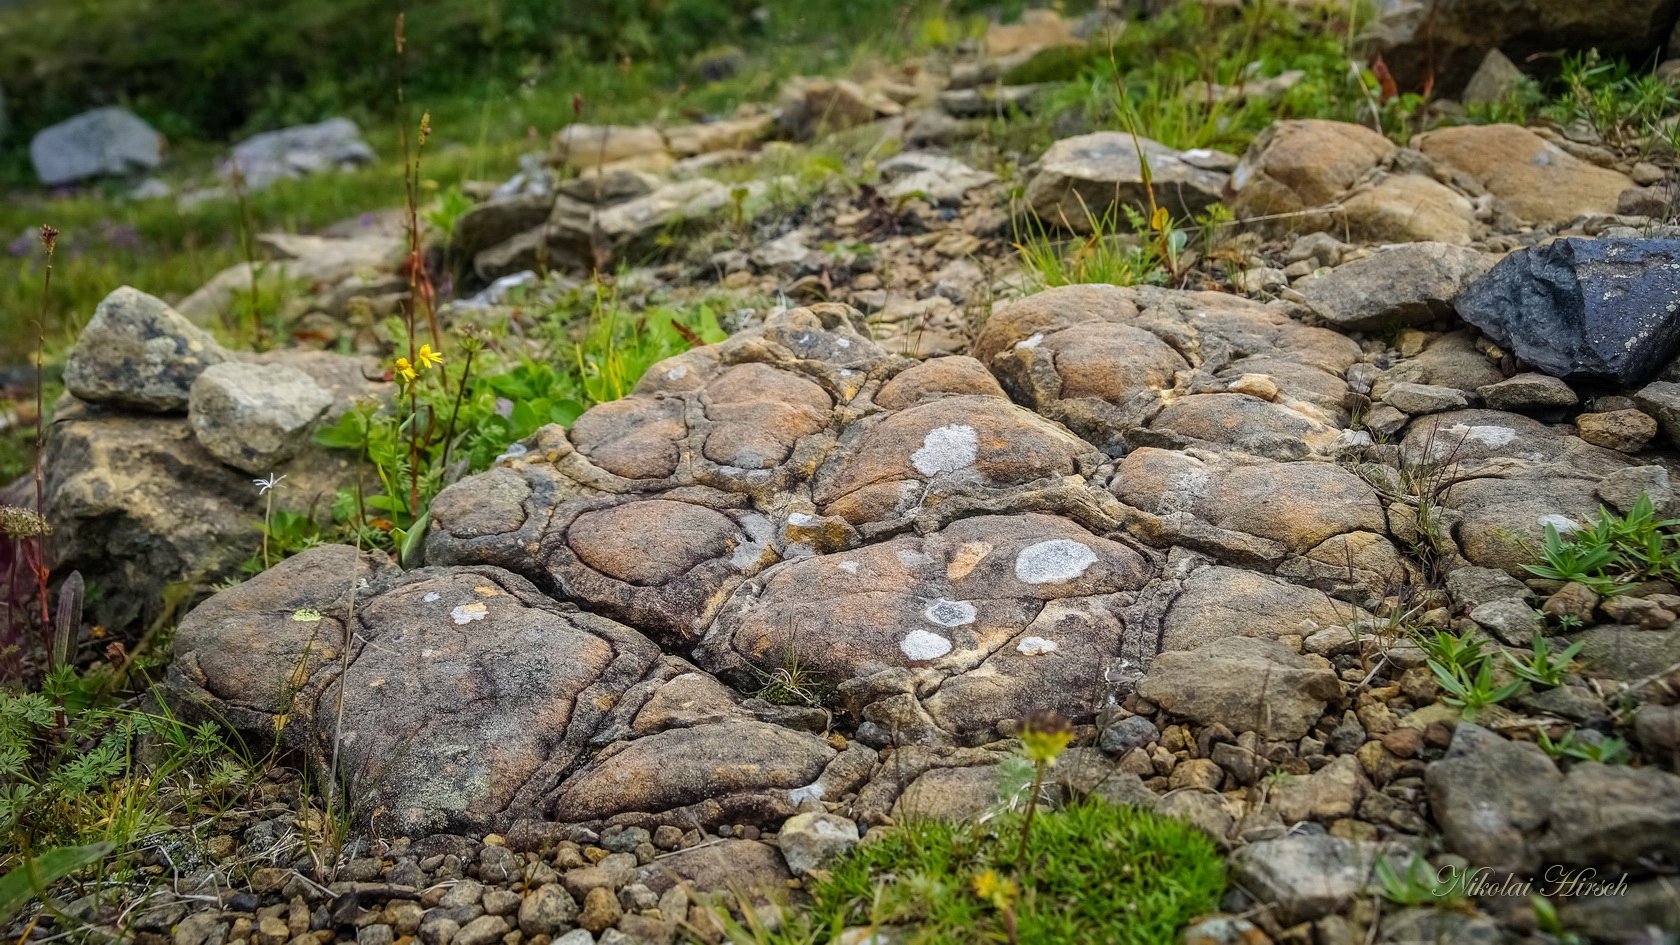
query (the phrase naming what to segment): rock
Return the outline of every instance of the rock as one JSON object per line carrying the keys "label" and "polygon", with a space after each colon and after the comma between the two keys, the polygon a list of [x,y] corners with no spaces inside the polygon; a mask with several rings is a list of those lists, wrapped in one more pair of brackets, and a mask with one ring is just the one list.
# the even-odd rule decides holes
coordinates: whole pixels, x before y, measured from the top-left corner
{"label": "rock", "polygon": [[509,926],[506,920],[500,916],[492,915],[483,915],[470,921],[457,932],[452,941],[454,945],[489,945],[501,941],[502,937],[509,932]]}
{"label": "rock", "polygon": [[1424,242],[1388,247],[1364,259],[1337,267],[1326,275],[1308,281],[1302,290],[1312,311],[1342,330],[1386,330],[1424,324],[1452,316],[1454,302],[1462,290],[1493,267],[1493,260],[1486,254],[1443,243]]}
{"label": "rock", "polygon": [[1609,618],[1617,623],[1654,630],[1666,628],[1677,619],[1674,611],[1664,607],[1653,600],[1628,596],[1614,596],[1601,602],[1600,607]]}
{"label": "rock", "polygon": [[1395,242],[1428,241],[1459,245],[1468,244],[1484,231],[1477,221],[1475,205],[1461,193],[1431,178],[1418,174],[1390,173],[1373,186],[1360,188],[1341,201],[1341,217],[1350,238],[1367,242]]}
{"label": "rock", "polygon": [[1680,280],[1670,271],[1680,265],[1680,241],[1661,240],[1569,238],[1509,255],[1461,295],[1457,305],[1460,315],[1528,363],[1554,376],[1639,385],[1668,363],[1680,348],[1680,321],[1669,306],[1680,309]]}
{"label": "rock", "polygon": [[1577,434],[1584,440],[1595,445],[1628,453],[1635,453],[1643,449],[1655,436],[1658,431],[1658,423],[1653,417],[1635,408],[1597,413],[1584,413],[1576,417]]}
{"label": "rock", "polygon": [[1074,25],[1054,10],[1032,9],[1024,12],[1017,23],[993,23],[988,26],[984,39],[986,55],[995,59],[1032,54],[1047,48],[1066,45],[1076,45],[1082,42],[1074,33]]}
{"label": "rock", "polygon": [[1618,198],[1616,213],[1621,216],[1642,216],[1660,220],[1667,220],[1672,216],[1675,204],[1675,194],[1669,186],[1635,186],[1622,191]]}
{"label": "rock", "polygon": [[1462,0],[1442,9],[1424,0],[1403,0],[1384,5],[1373,31],[1376,46],[1405,91],[1419,91],[1430,81],[1438,94],[1456,95],[1477,69],[1487,50],[1498,49],[1519,62],[1532,53],[1596,49],[1605,57],[1643,58],[1661,49],[1674,19],[1674,5],[1666,0],[1631,0],[1611,10],[1590,3],[1562,0]]}
{"label": "rock", "polygon": [[701,892],[724,890],[741,893],[757,901],[764,897],[784,894],[792,877],[780,853],[771,844],[743,839],[726,839],[679,851],[638,869],[637,880],[660,895],[684,882]]}
{"label": "rock", "polygon": [[1450,849],[1478,866],[1519,872],[1534,869],[1540,859],[1535,840],[1548,819],[1552,800],[1564,782],[1551,760],[1532,743],[1510,741],[1476,725],[1460,722],[1445,756],[1429,764],[1425,777],[1432,811]]}
{"label": "rock", "polygon": [[1542,609],[1546,615],[1555,618],[1572,618],[1584,625],[1590,621],[1600,601],[1599,595],[1584,584],[1571,581],[1547,599]]}
{"label": "rock", "polygon": [[589,891],[584,900],[577,922],[580,927],[591,932],[599,933],[616,924],[623,915],[622,908],[613,893],[605,888],[598,887]]}
{"label": "rock", "polygon": [[475,257],[485,250],[542,226],[551,212],[554,202],[553,195],[540,193],[517,195],[476,205],[459,218],[452,236],[452,246],[467,258]]}
{"label": "rock", "polygon": [[1470,566],[1456,568],[1448,572],[1446,580],[1449,597],[1459,608],[1472,609],[1488,602],[1502,599],[1523,597],[1529,591],[1523,583],[1501,570]]}
{"label": "rock", "polygon": [[1485,104],[1489,105],[1502,103],[1519,88],[1526,77],[1508,57],[1497,48],[1489,49],[1467,84],[1460,98],[1467,105]]}
{"label": "rock", "polygon": [[1661,381],[1649,383],[1633,395],[1633,399],[1640,409],[1656,418],[1670,443],[1680,445],[1680,384]]}
{"label": "rock", "polygon": [[871,91],[849,80],[818,77],[796,77],[785,83],[779,95],[777,123],[784,132],[799,140],[810,139],[825,133],[842,130],[873,122],[878,118],[901,114],[904,109],[897,102],[880,93]]}
{"label": "rock", "polygon": [[1159,655],[1137,687],[1138,693],[1169,711],[1205,724],[1221,723],[1234,732],[1257,731],[1265,738],[1299,739],[1320,719],[1326,703],[1341,696],[1341,686],[1328,666],[1269,641],[1239,636],[1209,643],[1194,651],[1170,651]]}
{"label": "rock", "polygon": [[[376,232],[349,237],[314,236],[284,233],[259,233],[255,242],[266,258],[254,263],[242,262],[220,272],[175,306],[180,313],[199,325],[213,324],[228,317],[238,307],[248,303],[254,281],[260,293],[276,293],[281,287],[298,283],[309,285],[335,285],[365,273],[396,273],[407,252],[406,237]],[[404,292],[408,280],[400,279]]]}
{"label": "rock", "polygon": [[1635,681],[1667,675],[1680,660],[1680,632],[1669,630],[1648,630],[1599,625],[1584,631],[1575,639],[1583,644],[1580,661],[1588,676],[1626,681]]}
{"label": "rock", "polygon": [[1309,820],[1328,822],[1354,816],[1358,811],[1360,802],[1372,788],[1356,759],[1351,754],[1339,756],[1329,764],[1307,776],[1293,778],[1276,786],[1269,795],[1270,803],[1287,824]]}
{"label": "rock", "polygon": [[1383,395],[1384,402],[1410,415],[1421,415],[1465,408],[1469,404],[1462,391],[1449,387],[1399,382],[1388,386]]}
{"label": "rock", "polygon": [[887,197],[897,199],[919,196],[937,205],[958,205],[968,191],[994,183],[997,175],[979,171],[953,158],[928,152],[908,152],[889,159],[881,164],[879,170],[889,184],[884,192]]}
{"label": "rock", "polygon": [[37,175],[43,184],[54,186],[101,176],[120,175],[157,168],[163,160],[163,137],[145,121],[123,108],[112,106],[89,111],[38,132],[30,142],[30,156]]}
{"label": "rock", "polygon": [[528,936],[542,935],[555,936],[573,923],[578,914],[579,906],[567,891],[560,885],[551,883],[539,887],[525,896],[518,910],[518,924],[521,931]]}
{"label": "rock", "polygon": [[1274,911],[1282,925],[1313,920],[1340,908],[1373,884],[1378,858],[1387,858],[1403,876],[1404,866],[1393,852],[1380,845],[1336,837],[1299,833],[1248,844],[1233,852],[1230,862],[1234,882]]}
{"label": "rock", "polygon": [[1616,882],[1620,877],[1606,877],[1601,870],[1597,875],[1599,882],[1608,884],[1615,894],[1560,897],[1558,908],[1560,919],[1566,928],[1580,930],[1596,939],[1607,941],[1638,942],[1654,929],[1669,929],[1680,927],[1680,903],[1675,900],[1672,878],[1664,877],[1627,884],[1618,888]]}
{"label": "rock", "polygon": [[1561,227],[1584,215],[1615,213],[1620,195],[1633,182],[1623,174],[1582,161],[1529,130],[1512,125],[1465,125],[1422,133],[1412,145],[1442,167],[1465,175],[1494,197],[1496,207],[1523,222],[1537,225]]}
{"label": "rock", "polygon": [[1029,114],[1034,110],[1039,95],[1058,84],[1053,82],[1019,85],[1002,85],[977,88],[952,89],[939,94],[939,106],[951,116],[962,119],[976,119],[988,117],[1000,118],[1014,113]]}
{"label": "rock", "polygon": [[1205,758],[1193,758],[1179,763],[1174,766],[1169,778],[1169,790],[1176,791],[1181,790],[1217,792],[1224,780],[1224,772],[1216,762]]}
{"label": "rock", "polygon": [[559,164],[577,169],[598,169],[606,165],[628,160],[665,155],[666,147],[664,136],[654,127],[604,126],[569,124],[554,136],[554,156]]}
{"label": "rock", "polygon": [[1658,518],[1671,518],[1675,501],[1674,490],[1667,470],[1663,466],[1645,465],[1616,471],[1604,477],[1595,489],[1595,494],[1612,508],[1625,514],[1633,509],[1642,497],[1649,497]]}
{"label": "rock", "polygon": [[267,474],[294,456],[318,419],[334,404],[334,397],[305,372],[286,365],[224,362],[207,367],[190,386],[188,419],[199,442],[218,460],[248,473]]}
{"label": "rock", "polygon": [[1649,704],[1641,707],[1635,715],[1634,728],[1638,742],[1648,755],[1656,759],[1667,759],[1674,768],[1674,753],[1680,750],[1680,706],[1665,706]]}
{"label": "rock", "polygon": [[1100,132],[1057,141],[1033,167],[1027,186],[1026,201],[1033,212],[1046,222],[1080,232],[1091,232],[1094,221],[1109,220],[1109,230],[1123,223],[1118,207],[1124,205],[1147,215],[1151,203],[1144,182],[1143,161],[1147,160],[1157,199],[1176,217],[1189,217],[1219,200],[1228,179],[1224,173],[1203,169],[1187,161],[1181,153],[1153,141],[1119,132]]}
{"label": "rock", "polygon": [[782,826],[777,836],[777,844],[791,872],[796,876],[803,875],[822,867],[857,844],[859,837],[857,824],[847,818],[825,813],[800,813],[788,819]]}
{"label": "rock", "polygon": [[1492,633],[1500,642],[1513,647],[1527,647],[1544,626],[1540,615],[1523,597],[1513,597],[1489,601],[1478,605],[1471,610],[1469,615],[1472,620]]}
{"label": "rock", "polygon": [[1641,863],[1671,859],[1680,854],[1680,776],[1652,767],[1635,768],[1586,762],[1575,764],[1552,795],[1550,823],[1540,846],[1544,860],[1574,866],[1604,867],[1612,876],[1624,870],[1638,870]]}
{"label": "rock", "polygon": [[671,128],[665,131],[666,142],[673,153],[685,157],[708,154],[735,149],[750,148],[762,141],[775,127],[775,115],[763,114]]}
{"label": "rock", "polygon": [[[1381,134],[1361,125],[1313,119],[1276,121],[1257,136],[1229,179],[1231,209],[1240,217],[1297,214],[1303,210],[1332,204],[1352,186],[1395,153],[1396,146]],[[1328,229],[1329,216],[1304,215],[1280,218],[1277,227],[1306,231]]]}
{"label": "rock", "polygon": [[190,387],[202,371],[229,358],[223,348],[209,335],[160,300],[126,286],[113,291],[100,304],[67,358],[63,376],[67,390],[81,400],[158,413],[176,412],[187,408]]}
{"label": "rock", "polygon": [[1523,373],[1500,382],[1477,388],[1477,393],[1490,409],[1516,411],[1544,411],[1569,407],[1577,403],[1578,397],[1570,386],[1558,378],[1536,373]]}
{"label": "rock", "polygon": [[1123,755],[1135,748],[1152,744],[1160,738],[1160,732],[1154,722],[1143,716],[1131,716],[1104,728],[1098,740],[1101,750],[1115,756]]}
{"label": "rock", "polygon": [[279,180],[297,178],[328,170],[353,168],[373,163],[375,155],[352,120],[340,117],[314,124],[295,126],[258,134],[241,142],[234,147],[231,157],[223,172],[232,175],[236,170],[248,190],[260,190]]}

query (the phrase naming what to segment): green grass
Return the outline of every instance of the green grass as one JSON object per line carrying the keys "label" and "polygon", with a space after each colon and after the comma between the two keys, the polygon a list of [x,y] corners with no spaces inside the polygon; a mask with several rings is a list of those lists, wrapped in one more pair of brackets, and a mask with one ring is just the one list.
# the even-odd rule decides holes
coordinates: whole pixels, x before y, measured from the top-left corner
{"label": "green grass", "polygon": [[1024,867],[1017,871],[1014,864],[1021,814],[1007,812],[985,823],[916,820],[858,847],[831,867],[829,878],[815,885],[811,907],[774,933],[761,931],[757,939],[769,945],[825,942],[847,926],[902,926],[909,935],[892,939],[922,945],[1007,940],[1003,903],[1014,913],[1017,940],[1026,943],[1153,945],[1176,941],[1178,931],[1193,917],[1215,910],[1226,883],[1224,862],[1212,840],[1185,822],[1091,799],[1054,811],[1040,812],[1034,823]]}

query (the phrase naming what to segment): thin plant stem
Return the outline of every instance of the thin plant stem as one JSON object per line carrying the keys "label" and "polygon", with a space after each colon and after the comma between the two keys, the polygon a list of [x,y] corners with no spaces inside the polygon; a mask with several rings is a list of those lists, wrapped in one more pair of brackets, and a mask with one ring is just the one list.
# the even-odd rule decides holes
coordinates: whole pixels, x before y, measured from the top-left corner
{"label": "thin plant stem", "polygon": [[[36,515],[45,521],[44,434],[44,340],[58,230],[49,225],[42,225],[40,232],[40,238],[45,251],[45,262],[41,308],[36,324],[35,379],[35,436],[33,469]],[[35,549],[34,567],[40,611],[43,628],[50,628],[52,623],[49,610],[48,569],[45,564],[43,549],[45,534],[32,539]]]}
{"label": "thin plant stem", "polygon": [[1035,771],[1027,803],[1027,807],[1022,825],[1020,838],[1016,856],[1016,866],[1018,870],[1025,862],[1030,833],[1048,765],[1046,761],[1036,761]]}

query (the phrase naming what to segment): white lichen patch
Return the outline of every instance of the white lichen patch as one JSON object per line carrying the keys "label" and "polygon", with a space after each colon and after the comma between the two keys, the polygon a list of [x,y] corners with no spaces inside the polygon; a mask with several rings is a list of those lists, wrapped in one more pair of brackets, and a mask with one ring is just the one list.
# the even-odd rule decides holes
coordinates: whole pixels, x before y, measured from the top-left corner
{"label": "white lichen patch", "polygon": [[933,476],[966,468],[972,466],[977,458],[978,438],[974,429],[967,425],[951,425],[933,429],[925,435],[922,447],[912,453],[911,460],[918,472],[925,476]]}
{"label": "white lichen patch", "polygon": [[323,619],[323,615],[317,610],[310,608],[303,608],[293,612],[291,619],[298,622],[318,622]]}
{"label": "white lichen patch", "polygon": [[938,659],[951,651],[952,645],[948,639],[928,631],[917,629],[907,634],[900,643],[900,648],[909,659],[921,661]]}
{"label": "white lichen patch", "polygon": [[1027,656],[1036,656],[1051,653],[1058,649],[1057,644],[1053,641],[1037,636],[1028,636],[1017,645],[1016,650],[1020,653]]}
{"label": "white lichen patch", "polygon": [[820,800],[826,795],[826,788],[819,781],[806,786],[790,789],[789,794],[790,803],[796,807],[806,800]]}
{"label": "white lichen patch", "polygon": [[930,602],[924,610],[924,617],[930,622],[943,627],[955,627],[969,624],[975,622],[977,611],[972,603],[939,598]]}
{"label": "white lichen patch", "polygon": [[812,526],[818,524],[819,520],[817,517],[809,513],[801,512],[794,512],[789,514],[787,520],[789,525],[800,527]]}
{"label": "white lichen patch", "polygon": [[686,367],[680,365],[671,368],[666,371],[666,376],[668,380],[679,380],[687,375],[688,371]]}
{"label": "white lichen patch", "polygon": [[464,625],[474,621],[483,620],[487,615],[487,606],[482,603],[473,603],[456,606],[451,612],[451,616],[455,624]]}
{"label": "white lichen patch", "polygon": [[[1511,428],[1495,425],[1468,425],[1460,423],[1448,428],[1448,443],[1458,440],[1467,439],[1492,448],[1504,447],[1517,439],[1517,431]],[[1443,443],[1437,451],[1450,451],[1451,447]]]}
{"label": "white lichen patch", "polygon": [[914,568],[932,563],[933,559],[921,551],[905,549],[896,551],[896,556],[902,566],[909,568]]}
{"label": "white lichen patch", "polygon": [[841,571],[854,575],[858,573],[859,567],[856,561],[847,560],[839,562],[837,566]]}
{"label": "white lichen patch", "polygon": [[435,591],[426,593],[422,598],[424,603],[434,603],[441,599],[441,595]]}
{"label": "white lichen patch", "polygon": [[1043,333],[1038,332],[1018,342],[1013,346],[1017,349],[1032,349],[1038,347],[1044,339]]}
{"label": "white lichen patch", "polygon": [[1539,516],[1536,522],[1543,527],[1550,525],[1561,534],[1566,534],[1576,531],[1581,527],[1580,523],[1561,514],[1552,513]]}
{"label": "white lichen patch", "polygon": [[1080,576],[1098,560],[1096,553],[1085,544],[1068,539],[1054,539],[1033,544],[1021,550],[1015,562],[1015,576],[1024,583],[1036,585],[1068,581]]}

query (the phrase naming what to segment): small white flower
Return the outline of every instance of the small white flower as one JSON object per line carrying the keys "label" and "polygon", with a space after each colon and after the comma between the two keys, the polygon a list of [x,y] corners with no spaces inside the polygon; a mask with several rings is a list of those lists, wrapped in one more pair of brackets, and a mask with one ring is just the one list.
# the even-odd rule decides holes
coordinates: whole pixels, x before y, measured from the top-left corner
{"label": "small white flower", "polygon": [[259,490],[259,496],[266,495],[267,492],[275,487],[286,477],[282,474],[278,475],[271,473],[269,477],[252,480],[253,484],[257,486]]}

